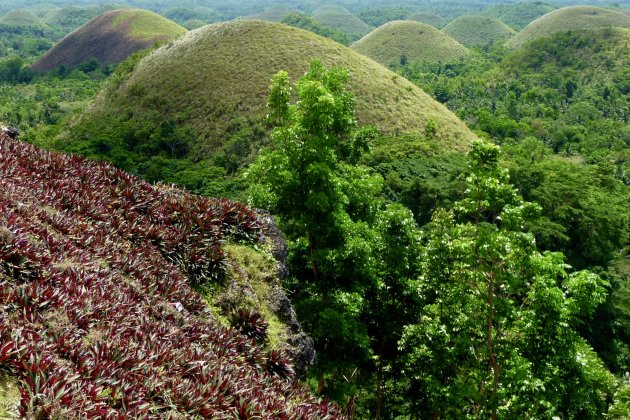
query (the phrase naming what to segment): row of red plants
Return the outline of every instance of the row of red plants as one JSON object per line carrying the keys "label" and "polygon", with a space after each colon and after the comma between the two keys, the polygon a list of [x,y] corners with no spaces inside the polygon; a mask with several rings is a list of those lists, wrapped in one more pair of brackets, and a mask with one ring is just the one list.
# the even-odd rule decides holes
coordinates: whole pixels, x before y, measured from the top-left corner
{"label": "row of red plants", "polygon": [[337,407],[310,395],[307,389],[296,381],[287,359],[278,351],[265,351],[256,336],[219,325],[191,284],[215,280],[224,274],[224,255],[220,244],[228,237],[256,238],[261,228],[253,211],[238,203],[194,196],[173,187],[151,185],[105,163],[43,151],[25,143],[0,135],[0,368],[10,368],[21,380],[20,415],[25,417],[150,418],[181,417],[227,418],[332,418],[340,416]]}

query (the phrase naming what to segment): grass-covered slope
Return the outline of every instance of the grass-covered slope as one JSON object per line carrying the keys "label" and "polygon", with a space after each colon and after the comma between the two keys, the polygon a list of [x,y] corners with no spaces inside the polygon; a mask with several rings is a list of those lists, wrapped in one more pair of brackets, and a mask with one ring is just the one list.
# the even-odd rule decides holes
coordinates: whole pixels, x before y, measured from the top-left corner
{"label": "grass-covered slope", "polygon": [[397,64],[409,62],[443,63],[453,61],[467,57],[471,53],[468,49],[452,38],[429,25],[418,22],[406,21],[394,21],[383,25],[353,44],[352,49],[371,58],[380,63],[387,66],[393,63]]}
{"label": "grass-covered slope", "polygon": [[40,71],[47,71],[63,65],[67,68],[72,68],[95,57],[101,64],[106,65],[121,62],[135,52],[148,47],[156,43],[169,41],[185,33],[186,29],[167,19],[152,12],[136,9],[120,9],[107,12],[91,20],[80,28],[65,37],[50,50],[32,66],[33,70]]}
{"label": "grass-covered slope", "polygon": [[[238,203],[197,197],[170,187],[151,185],[103,163],[47,152],[0,134],[0,373],[10,369],[21,381],[20,418],[284,418],[338,418],[337,408],[310,396],[306,388],[295,382],[288,360],[277,351],[267,349],[249,334],[221,326],[190,283],[214,282],[225,267],[222,243],[227,237],[256,238],[262,227],[256,214]],[[0,397],[14,395],[10,383],[2,376]],[[242,319],[238,325],[248,326],[248,319]]]}
{"label": "grass-covered slope", "polygon": [[520,30],[536,19],[556,9],[556,7],[542,1],[532,0],[511,4],[502,4],[489,7],[481,12],[483,15],[497,19],[516,30]]}
{"label": "grass-covered slope", "polygon": [[[70,131],[69,141],[76,143],[92,142],[92,147],[104,151],[121,144],[133,150],[149,145],[134,147],[135,142],[161,136],[161,128],[177,127],[174,131],[191,130],[194,144],[189,146],[196,159],[207,159],[233,139],[238,139],[231,147],[256,151],[259,145],[255,143],[267,130],[264,121],[271,77],[279,71],[286,70],[294,80],[303,75],[311,59],[319,59],[327,66],[344,66],[352,73],[349,89],[356,97],[356,116],[360,124],[372,124],[387,134],[424,133],[428,123],[435,127],[435,142],[450,149],[462,149],[474,137],[467,127],[452,113],[410,82],[368,58],[344,46],[309,32],[279,24],[250,20],[237,20],[231,22],[210,25],[188,33],[170,45],[161,47],[142,59],[129,74],[122,77],[115,76],[78,123]],[[253,130],[241,138],[239,132],[249,124]],[[178,151],[168,149],[168,154],[177,156]],[[98,139],[105,139],[105,144],[97,145]],[[112,134],[117,129],[121,134]]]}
{"label": "grass-covered slope", "polygon": [[583,6],[576,6],[574,7],[567,7],[553,11],[539,18],[532,22],[509,41],[508,46],[515,48],[519,48],[528,42],[543,37],[549,37],[558,32],[573,31],[598,28],[613,27],[630,28],[630,16],[616,11],[597,7]]}
{"label": "grass-covered slope", "polygon": [[45,23],[62,31],[64,35],[69,33],[79,28],[90,20],[107,11],[120,8],[113,5],[93,5],[89,6],[68,6],[53,9],[47,12],[42,18]]}
{"label": "grass-covered slope", "polygon": [[288,15],[296,12],[297,10],[283,7],[272,7],[257,13],[249,15],[244,18],[248,19],[261,20],[272,22],[279,22]]}
{"label": "grass-covered slope", "polygon": [[29,11],[25,10],[18,10],[20,9],[10,11],[0,18],[0,29],[3,27],[20,29],[41,30],[49,29],[36,15]]}
{"label": "grass-covered slope", "polygon": [[364,22],[359,18],[346,9],[340,6],[330,5],[326,5],[318,8],[313,11],[312,16],[319,22],[324,25],[338,30],[350,36],[353,40],[361,37],[368,33],[371,29],[369,25]]}
{"label": "grass-covered slope", "polygon": [[515,31],[505,24],[496,19],[482,16],[461,16],[448,24],[448,25],[441,30],[467,47],[501,44],[514,36]]}
{"label": "grass-covered slope", "polygon": [[440,29],[448,24],[448,20],[434,13],[428,12],[417,12],[410,15],[406,20],[421,22],[432,26],[435,28]]}

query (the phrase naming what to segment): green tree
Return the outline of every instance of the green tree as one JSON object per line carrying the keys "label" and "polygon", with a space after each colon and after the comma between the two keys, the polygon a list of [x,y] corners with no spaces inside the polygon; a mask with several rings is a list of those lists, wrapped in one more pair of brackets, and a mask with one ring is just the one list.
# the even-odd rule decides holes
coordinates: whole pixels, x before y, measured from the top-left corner
{"label": "green tree", "polygon": [[416,323],[407,326],[400,344],[404,350],[408,384],[412,411],[421,417],[452,418],[467,416],[478,418],[598,418],[606,409],[614,388],[614,380],[595,353],[576,332],[581,320],[592,313],[605,298],[605,281],[587,271],[571,272],[561,253],[538,253],[533,235],[524,229],[525,222],[536,217],[540,206],[525,202],[508,182],[507,170],[498,167],[499,151],[497,146],[475,141],[469,154],[470,167],[465,198],[457,203],[451,211],[437,210],[426,232],[422,253],[422,273],[420,291],[427,301]]}

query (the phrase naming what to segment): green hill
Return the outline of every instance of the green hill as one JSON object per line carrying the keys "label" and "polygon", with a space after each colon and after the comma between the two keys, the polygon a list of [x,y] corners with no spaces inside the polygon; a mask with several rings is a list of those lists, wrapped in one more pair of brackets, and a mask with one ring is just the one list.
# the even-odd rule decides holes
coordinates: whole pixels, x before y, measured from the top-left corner
{"label": "green hill", "polygon": [[583,6],[576,6],[574,7],[567,7],[553,11],[537,19],[531,23],[508,42],[508,46],[515,48],[519,48],[528,42],[538,38],[547,37],[559,32],[609,27],[619,27],[626,28],[630,27],[630,16],[616,11],[597,7]]}
{"label": "green hill", "polygon": [[272,7],[260,12],[250,15],[249,15],[244,18],[251,19],[262,20],[272,22],[280,22],[283,18],[292,13],[296,13],[296,10],[282,7]]}
{"label": "green hill", "polygon": [[416,62],[438,63],[449,62],[467,57],[471,53],[468,49],[452,38],[429,25],[418,22],[406,21],[394,21],[381,26],[355,43],[352,47],[355,51],[365,55],[386,66],[393,63]]}
{"label": "green hill", "polygon": [[556,9],[556,7],[541,1],[525,1],[514,4],[504,4],[488,7],[480,13],[485,16],[495,18],[506,24],[516,30],[520,30],[536,19]]}
{"label": "green hill", "polygon": [[312,15],[317,21],[326,26],[339,30],[354,39],[358,39],[370,32],[371,28],[359,18],[346,9],[340,6],[334,6],[322,6],[316,9]]}
{"label": "green hill", "polygon": [[482,16],[462,16],[449,23],[442,31],[449,35],[462,44],[468,47],[479,46],[483,46],[503,43],[514,35],[515,31],[505,24],[495,19]]}
{"label": "green hill", "polygon": [[0,28],[4,27],[37,30],[44,30],[49,29],[36,15],[26,10],[12,10],[0,18]]}
{"label": "green hill", "polygon": [[38,71],[47,71],[63,65],[68,68],[74,67],[93,58],[97,59],[103,65],[119,63],[135,52],[148,47],[158,42],[169,41],[185,33],[186,29],[167,19],[152,12],[135,9],[121,9],[107,12],[93,19],[75,31],[65,37],[33,65],[32,69]]}
{"label": "green hill", "polygon": [[432,26],[438,29],[442,28],[448,24],[448,20],[434,13],[428,12],[418,12],[409,16],[406,20],[421,22]]}
{"label": "green hill", "polygon": [[42,18],[45,23],[62,31],[64,35],[69,33],[77,29],[92,19],[108,11],[121,8],[119,5],[118,7],[111,5],[96,5],[83,7],[75,6],[68,6],[50,10]]}
{"label": "green hill", "polygon": [[[233,171],[249,159],[266,140],[268,131],[265,121],[267,96],[272,75],[286,69],[294,80],[304,74],[311,59],[318,58],[327,66],[343,66],[350,70],[352,78],[348,88],[356,97],[356,115],[360,124],[373,124],[386,134],[426,133],[428,123],[436,143],[451,150],[464,150],[474,135],[456,116],[413,84],[366,57],[333,41],[303,30],[279,24],[253,20],[240,19],[231,22],[209,25],[191,32],[168,45],[155,50],[133,67],[131,62],[124,64],[89,109],[60,141],[58,147],[90,155],[105,157],[126,168],[143,172],[142,165],[148,157],[164,152],[168,158],[189,158],[197,162],[205,160]],[[134,68],[124,75],[121,68]],[[139,166],[129,160],[137,159]]]}

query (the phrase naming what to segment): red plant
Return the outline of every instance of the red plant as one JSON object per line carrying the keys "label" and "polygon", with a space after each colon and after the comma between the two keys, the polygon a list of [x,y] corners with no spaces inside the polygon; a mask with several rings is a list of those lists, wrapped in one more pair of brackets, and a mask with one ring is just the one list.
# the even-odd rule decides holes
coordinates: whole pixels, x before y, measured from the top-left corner
{"label": "red plant", "polygon": [[173,416],[215,418],[335,418],[341,416],[338,407],[316,399],[294,380],[288,360],[275,353],[266,354],[254,338],[264,330],[261,318],[255,335],[246,336],[216,324],[199,295],[191,287],[191,283],[211,281],[223,275],[224,255],[221,246],[227,237],[256,238],[261,228],[255,214],[240,203],[196,197],[171,187],[151,185],[106,164],[48,152],[0,135],[0,366],[10,367],[22,380],[20,412],[22,417],[153,418]]}

